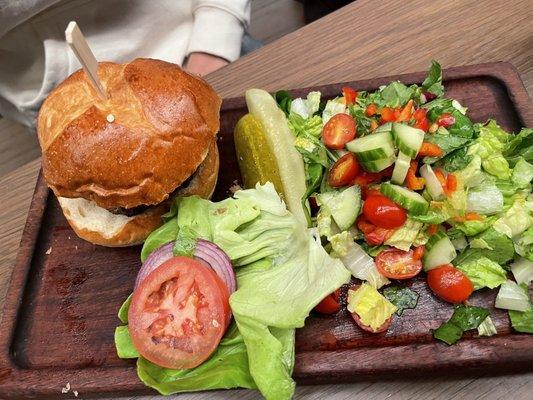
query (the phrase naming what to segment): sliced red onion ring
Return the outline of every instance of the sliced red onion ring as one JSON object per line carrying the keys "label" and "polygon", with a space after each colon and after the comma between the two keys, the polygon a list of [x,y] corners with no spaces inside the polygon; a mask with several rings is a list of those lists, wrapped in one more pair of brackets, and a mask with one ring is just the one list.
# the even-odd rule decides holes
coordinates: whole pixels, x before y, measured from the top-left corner
{"label": "sliced red onion ring", "polygon": [[[236,290],[236,280],[231,261],[225,252],[213,243],[199,238],[193,254],[194,258],[207,264],[219,276],[226,286],[230,295]],[[152,251],[141,267],[138,273],[135,284],[135,288],[154,270],[160,265],[173,257],[173,251],[174,242],[170,242]]]}

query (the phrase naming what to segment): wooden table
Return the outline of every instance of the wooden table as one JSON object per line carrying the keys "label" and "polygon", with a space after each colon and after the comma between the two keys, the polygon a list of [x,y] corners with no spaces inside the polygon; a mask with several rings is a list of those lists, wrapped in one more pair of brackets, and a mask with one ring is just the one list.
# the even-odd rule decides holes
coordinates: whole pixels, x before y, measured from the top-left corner
{"label": "wooden table", "polygon": [[[223,97],[241,96],[245,89],[255,86],[268,89],[291,88],[383,76],[427,69],[431,59],[436,58],[446,67],[493,61],[511,61],[519,71],[530,95],[533,90],[533,1],[529,0],[478,0],[437,2],[430,0],[413,0],[409,2],[379,2],[368,0],[358,1],[267,46],[209,76],[208,80]],[[364,382],[355,384],[297,388],[297,397],[310,399],[335,398],[442,398],[451,399],[508,397],[511,393],[514,400],[531,398],[533,391],[533,374],[491,378],[485,377],[454,379],[407,380],[383,382]],[[0,178],[0,298],[2,302],[12,269],[39,167],[38,159]],[[258,398],[254,392],[233,391],[216,393],[183,395],[186,399],[217,398]]]}

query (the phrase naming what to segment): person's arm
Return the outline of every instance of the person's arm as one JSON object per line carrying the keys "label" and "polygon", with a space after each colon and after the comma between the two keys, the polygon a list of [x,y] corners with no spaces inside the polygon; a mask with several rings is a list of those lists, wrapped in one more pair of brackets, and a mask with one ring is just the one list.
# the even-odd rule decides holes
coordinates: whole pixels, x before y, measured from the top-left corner
{"label": "person's arm", "polygon": [[205,75],[239,58],[244,31],[249,24],[250,14],[250,0],[196,0],[193,7],[194,19],[194,24],[187,52],[188,57],[185,66],[188,71],[200,75]]}

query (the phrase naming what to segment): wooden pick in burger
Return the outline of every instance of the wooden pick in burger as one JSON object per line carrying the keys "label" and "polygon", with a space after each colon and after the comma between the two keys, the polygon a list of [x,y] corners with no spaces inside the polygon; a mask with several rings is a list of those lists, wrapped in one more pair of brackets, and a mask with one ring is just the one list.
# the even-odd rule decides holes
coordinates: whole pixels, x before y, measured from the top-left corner
{"label": "wooden pick in burger", "polygon": [[66,40],[81,64],[84,70],[100,97],[105,101],[107,97],[97,74],[98,63],[86,40],[79,27],[75,21],[71,21],[68,25],[65,32]]}

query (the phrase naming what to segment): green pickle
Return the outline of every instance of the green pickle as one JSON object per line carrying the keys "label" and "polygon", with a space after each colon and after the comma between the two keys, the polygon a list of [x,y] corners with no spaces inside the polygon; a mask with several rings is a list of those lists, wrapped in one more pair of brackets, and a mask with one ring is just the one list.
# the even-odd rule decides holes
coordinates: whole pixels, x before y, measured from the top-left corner
{"label": "green pickle", "polygon": [[260,121],[249,112],[239,120],[235,128],[234,136],[235,148],[238,162],[243,182],[245,188],[253,188],[258,182],[262,184],[268,182],[272,182],[277,192],[283,197],[283,188],[276,160],[268,144],[265,133]]}

